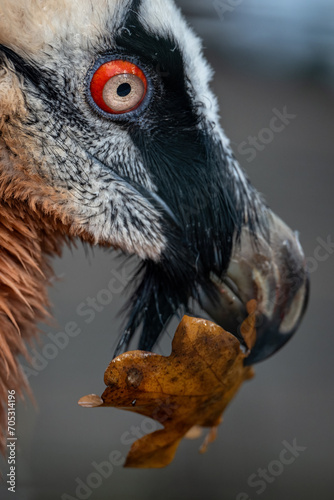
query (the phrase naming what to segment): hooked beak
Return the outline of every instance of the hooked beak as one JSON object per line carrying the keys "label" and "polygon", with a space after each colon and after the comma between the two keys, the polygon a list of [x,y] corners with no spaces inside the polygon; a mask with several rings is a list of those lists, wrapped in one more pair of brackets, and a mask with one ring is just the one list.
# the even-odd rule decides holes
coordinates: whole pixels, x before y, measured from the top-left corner
{"label": "hooked beak", "polygon": [[305,263],[305,258],[297,235],[274,214],[269,212],[269,232],[268,239],[260,235],[256,243],[246,227],[242,232],[240,242],[235,245],[235,249],[226,275],[221,279],[213,274],[211,278],[218,290],[218,302],[214,303],[203,296],[203,307],[217,323],[240,339],[242,338],[240,330],[241,325],[248,316],[247,305],[250,301],[255,299],[257,303],[257,310],[256,343],[245,362],[249,365],[265,360],[281,348],[293,335],[299,326],[307,306],[309,291],[309,281]]}

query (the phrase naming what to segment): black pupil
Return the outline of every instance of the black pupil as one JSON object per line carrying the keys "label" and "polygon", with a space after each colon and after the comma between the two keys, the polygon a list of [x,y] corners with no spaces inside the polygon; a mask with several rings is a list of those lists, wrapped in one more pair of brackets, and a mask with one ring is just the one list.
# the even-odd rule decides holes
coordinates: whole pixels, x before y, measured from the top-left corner
{"label": "black pupil", "polygon": [[123,97],[124,97],[128,96],[131,92],[131,85],[128,83],[123,83],[118,87],[117,92],[118,96]]}

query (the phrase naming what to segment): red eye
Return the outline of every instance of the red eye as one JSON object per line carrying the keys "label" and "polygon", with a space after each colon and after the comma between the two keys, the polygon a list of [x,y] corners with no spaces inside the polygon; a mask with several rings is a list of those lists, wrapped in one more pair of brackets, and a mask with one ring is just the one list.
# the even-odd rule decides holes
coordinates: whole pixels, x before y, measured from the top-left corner
{"label": "red eye", "polygon": [[101,65],[94,74],[91,82],[90,89],[92,97],[99,108],[110,114],[124,114],[136,109],[142,102],[147,92],[147,80],[142,70],[134,64],[127,61],[119,60],[114,60]]}

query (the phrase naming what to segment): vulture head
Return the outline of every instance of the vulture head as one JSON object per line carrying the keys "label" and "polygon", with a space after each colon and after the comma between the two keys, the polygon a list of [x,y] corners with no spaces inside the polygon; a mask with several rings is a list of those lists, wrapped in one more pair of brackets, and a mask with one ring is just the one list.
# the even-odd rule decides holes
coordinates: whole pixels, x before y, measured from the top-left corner
{"label": "vulture head", "polygon": [[255,298],[258,305],[258,340],[249,358],[249,363],[260,361],[275,352],[291,337],[299,323],[306,305],[308,284],[303,253],[296,235],[271,212],[238,165],[219,123],[217,102],[209,87],[212,71],[203,57],[201,43],[188,26],[172,0],[48,0],[0,0],[0,348],[0,399],[6,401],[8,389],[21,390],[26,385],[16,357],[26,353],[25,341],[35,335],[37,322],[46,317],[48,306],[46,290],[51,272],[49,258],[60,251],[63,243],[78,238],[93,245],[103,245],[140,258],[132,298],[128,305],[127,322],[115,355],[126,350],[135,331],[141,329],[139,349],[150,350],[173,316],[181,310],[189,312],[194,300],[216,321],[240,338],[239,328],[247,313],[247,303]]}

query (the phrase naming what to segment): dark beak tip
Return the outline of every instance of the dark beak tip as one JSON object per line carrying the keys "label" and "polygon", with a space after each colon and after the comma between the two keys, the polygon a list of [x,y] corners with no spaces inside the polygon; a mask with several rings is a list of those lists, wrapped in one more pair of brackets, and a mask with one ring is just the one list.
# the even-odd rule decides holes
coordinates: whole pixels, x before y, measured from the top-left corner
{"label": "dark beak tip", "polygon": [[244,362],[245,366],[250,366],[264,361],[272,356],[282,349],[287,342],[293,337],[297,329],[289,334],[281,334],[273,328],[271,330],[267,330],[265,339],[261,342],[257,342],[249,355]]}

